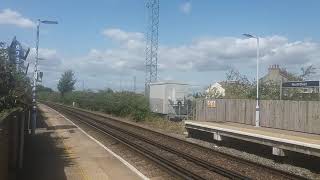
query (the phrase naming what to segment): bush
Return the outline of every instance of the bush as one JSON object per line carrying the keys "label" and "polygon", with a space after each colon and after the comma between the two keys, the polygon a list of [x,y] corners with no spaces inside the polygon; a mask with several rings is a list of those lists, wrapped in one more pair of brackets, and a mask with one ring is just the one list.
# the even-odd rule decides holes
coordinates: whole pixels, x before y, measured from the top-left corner
{"label": "bush", "polygon": [[16,69],[16,65],[11,63],[10,62],[8,56],[8,52],[6,48],[0,48],[0,112],[5,110],[6,109],[10,109],[19,107],[24,108],[26,108],[31,105],[31,87],[30,78],[26,77],[25,73]]}
{"label": "bush", "polygon": [[150,114],[147,98],[145,96],[131,92],[114,92],[111,90],[104,91],[95,92],[89,91],[78,91],[66,93],[62,98],[59,93],[55,92],[39,92],[38,95],[39,99],[47,101],[58,102],[69,105],[72,105],[73,102],[75,102],[77,107],[95,111],[99,111],[118,116],[125,117],[132,117],[136,121],[142,121],[146,119]]}

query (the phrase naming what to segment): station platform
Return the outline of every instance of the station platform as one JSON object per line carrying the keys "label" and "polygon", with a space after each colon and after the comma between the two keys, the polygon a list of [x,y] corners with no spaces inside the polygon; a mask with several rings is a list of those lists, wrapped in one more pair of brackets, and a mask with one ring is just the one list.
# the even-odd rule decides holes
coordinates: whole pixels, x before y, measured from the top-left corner
{"label": "station platform", "polygon": [[320,157],[320,135],[304,133],[284,130],[260,127],[255,127],[250,125],[228,122],[212,122],[190,121],[185,121],[185,126],[189,134],[192,130],[194,132],[200,131],[210,133],[212,134],[212,138],[217,141],[223,141],[224,137],[232,138],[236,139],[264,145],[272,147],[272,154],[280,156],[285,156],[287,151],[291,151]]}
{"label": "station platform", "polygon": [[39,118],[40,125],[41,127],[36,130],[36,134],[33,136],[29,135],[26,140],[24,166],[22,176],[18,179],[47,180],[86,180],[90,179],[97,180],[104,179],[113,180],[123,180],[128,179],[132,180],[137,179],[148,179],[136,169],[120,157],[115,154],[81,129],[59,113],[45,105],[40,104],[39,107],[42,117]]}

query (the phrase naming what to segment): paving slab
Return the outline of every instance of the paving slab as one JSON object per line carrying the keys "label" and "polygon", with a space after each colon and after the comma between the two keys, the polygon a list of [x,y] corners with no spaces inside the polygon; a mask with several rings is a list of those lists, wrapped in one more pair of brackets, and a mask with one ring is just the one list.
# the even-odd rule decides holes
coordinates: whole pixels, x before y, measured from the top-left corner
{"label": "paving slab", "polygon": [[102,144],[98,142],[78,128],[77,126],[55,111],[45,105],[40,104],[39,109],[42,115],[39,119],[44,122],[38,123],[41,127],[37,128],[35,136],[28,136],[26,140],[24,169],[20,179],[32,179],[67,180],[85,180],[92,179],[96,180],[105,179],[123,180],[128,179],[133,180],[146,178],[130,165],[122,159],[109,152]]}

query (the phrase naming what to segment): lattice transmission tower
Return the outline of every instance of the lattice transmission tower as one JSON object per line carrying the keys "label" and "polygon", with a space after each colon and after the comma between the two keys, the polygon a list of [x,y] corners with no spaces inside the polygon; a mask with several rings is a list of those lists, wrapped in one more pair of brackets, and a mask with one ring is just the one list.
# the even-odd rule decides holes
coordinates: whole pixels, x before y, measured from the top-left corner
{"label": "lattice transmission tower", "polygon": [[146,57],[145,63],[146,67],[145,66],[146,73],[145,86],[146,94],[147,94],[149,90],[149,83],[157,81],[158,62],[158,38],[159,16],[159,0],[146,0],[147,15],[148,21],[147,29],[146,34],[146,51],[145,49]]}

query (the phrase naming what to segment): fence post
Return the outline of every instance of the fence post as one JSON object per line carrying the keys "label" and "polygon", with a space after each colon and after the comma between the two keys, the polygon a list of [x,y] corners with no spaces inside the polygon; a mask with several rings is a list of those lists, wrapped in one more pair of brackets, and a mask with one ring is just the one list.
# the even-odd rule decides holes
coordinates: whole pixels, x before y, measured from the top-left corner
{"label": "fence post", "polygon": [[8,179],[8,162],[9,156],[8,158],[9,151],[8,146],[9,148],[8,133],[8,117],[2,120],[4,121],[0,121],[0,173],[0,179]]}
{"label": "fence post", "polygon": [[27,134],[31,133],[30,132],[30,125],[31,115],[31,111],[29,107],[28,109],[27,112],[28,110],[27,124]]}
{"label": "fence post", "polygon": [[[10,171],[14,170],[17,166],[17,154],[18,134],[18,127],[17,129],[18,123],[19,114],[16,111],[9,116],[11,117],[8,119],[9,131],[9,167],[9,171]],[[9,174],[11,174],[10,172]]]}
{"label": "fence post", "polygon": [[282,80],[281,78],[280,87],[280,100],[282,100]]}
{"label": "fence post", "polygon": [[20,128],[19,126],[20,130],[19,135],[20,135],[19,140],[19,157],[18,155],[19,162],[18,164],[20,169],[21,168],[23,167],[23,160],[24,144],[24,138],[25,130],[24,132],[25,128],[24,126],[25,118],[25,111],[21,111],[20,113],[19,111],[20,116],[20,120],[19,118],[20,124],[19,122]]}

